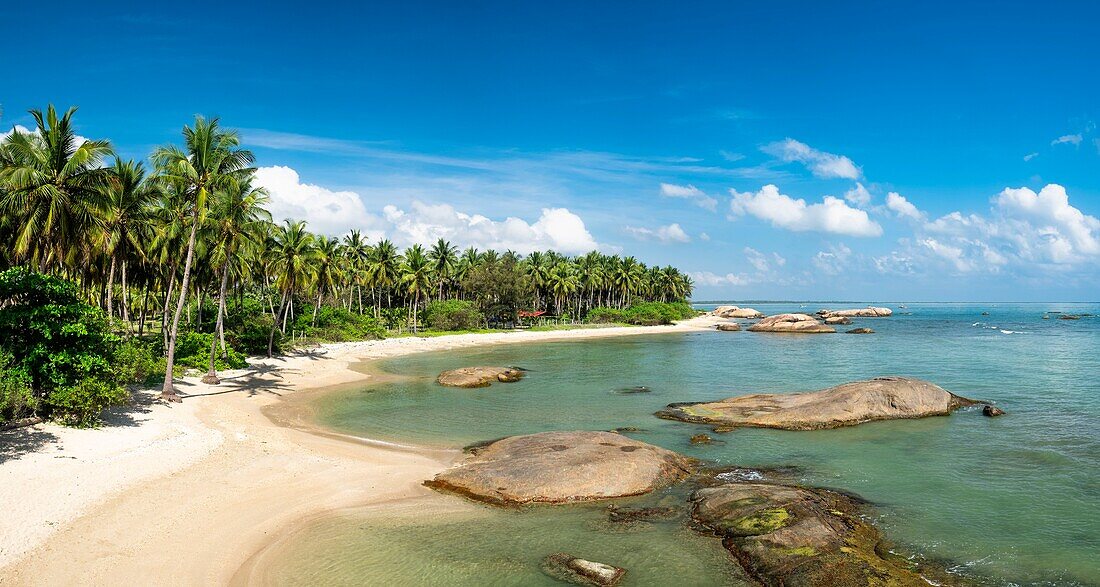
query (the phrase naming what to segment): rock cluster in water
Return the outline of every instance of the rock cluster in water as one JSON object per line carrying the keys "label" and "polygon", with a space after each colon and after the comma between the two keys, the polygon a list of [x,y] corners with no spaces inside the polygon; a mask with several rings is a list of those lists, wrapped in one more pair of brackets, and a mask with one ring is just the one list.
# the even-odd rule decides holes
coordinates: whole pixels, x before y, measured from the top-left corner
{"label": "rock cluster in water", "polygon": [[764,314],[752,308],[741,308],[737,306],[728,305],[724,306],[718,306],[712,313],[716,316],[723,318],[736,318],[749,319],[762,318]]}
{"label": "rock cluster in water", "polygon": [[857,504],[847,496],[826,490],[757,483],[733,483],[697,490],[693,496],[693,518],[723,538],[723,544],[751,577],[765,585],[806,586],[929,585],[922,577],[911,569],[904,559],[887,554],[879,547],[881,540],[879,532],[859,515]]}
{"label": "rock cluster in water", "polygon": [[823,324],[808,314],[787,313],[767,317],[747,329],[752,332],[804,333],[835,333],[836,329]]}
{"label": "rock cluster in water", "polygon": [[555,553],[546,557],[543,562],[543,571],[548,575],[559,580],[580,585],[588,585],[598,587],[612,587],[618,584],[626,573],[625,569],[602,563],[581,559],[565,553]]}
{"label": "rock cluster in water", "polygon": [[848,426],[876,420],[901,419],[945,415],[959,407],[972,405],[978,402],[955,395],[934,384],[922,380],[900,377],[879,377],[873,379],[849,383],[817,391],[786,394],[755,394],[734,397],[714,402],[682,403],[671,404],[655,414],[662,418],[717,425],[719,430],[740,427],[757,427],[796,430],[813,430]]}
{"label": "rock cluster in water", "polygon": [[873,329],[865,327],[860,327],[852,329],[846,331],[847,334],[874,334],[875,332]]}
{"label": "rock cluster in water", "polygon": [[441,372],[436,381],[441,385],[451,387],[476,388],[489,386],[493,382],[513,382],[521,380],[525,373],[522,369],[511,367],[496,367],[481,366],[477,367],[467,367]]}
{"label": "rock cluster in water", "polygon": [[892,315],[892,310],[884,307],[867,307],[867,308],[836,310],[820,310],[817,314],[823,318],[842,317],[887,317]]}
{"label": "rock cluster in water", "polygon": [[683,479],[695,469],[692,459],[664,449],[611,432],[549,432],[504,438],[482,447],[459,465],[440,473],[425,485],[438,489],[456,492],[478,500],[500,504],[546,503],[554,504],[612,498],[644,494]]}
{"label": "rock cluster in water", "polygon": [[741,327],[739,324],[731,322],[725,322],[717,324],[716,329],[719,331],[740,331]]}

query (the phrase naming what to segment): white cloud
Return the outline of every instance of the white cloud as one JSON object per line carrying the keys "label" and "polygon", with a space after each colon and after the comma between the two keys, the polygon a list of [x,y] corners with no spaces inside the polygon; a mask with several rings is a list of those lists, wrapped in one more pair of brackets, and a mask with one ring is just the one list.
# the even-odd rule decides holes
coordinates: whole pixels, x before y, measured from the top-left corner
{"label": "white cloud", "polygon": [[691,277],[696,285],[710,286],[733,285],[740,286],[749,284],[752,280],[748,276],[731,273],[720,275],[707,271],[688,273]]}
{"label": "white cloud", "polygon": [[1071,254],[1075,252],[1091,256],[1100,254],[1100,219],[1085,214],[1069,203],[1068,195],[1064,187],[1056,184],[1048,184],[1037,194],[1029,188],[1006,188],[994,199],[994,203],[1009,217],[1037,222],[1039,231],[1053,238],[1067,240],[1072,246]]}
{"label": "white cloud", "polygon": [[836,275],[842,272],[845,268],[852,254],[852,250],[842,243],[835,246],[830,246],[828,251],[819,251],[812,259],[813,265],[821,272],[831,275]]}
{"label": "white cloud", "polygon": [[1051,145],[1065,144],[1068,143],[1077,146],[1082,142],[1083,138],[1082,134],[1078,133],[1079,134],[1064,135],[1052,141]]}
{"label": "white cloud", "polygon": [[1022,159],[1026,162],[1031,160],[1040,155],[1039,154],[1038,152],[1033,152],[1026,155]]}
{"label": "white cloud", "polygon": [[672,242],[685,243],[690,242],[691,238],[681,227],[677,222],[666,226],[660,226],[654,229],[642,227],[634,227],[628,226],[624,228],[627,233],[639,240],[655,240],[664,243],[674,243]]}
{"label": "white cloud", "polygon": [[896,192],[890,192],[887,196],[886,204],[887,208],[895,212],[901,218],[908,218],[917,221],[922,221],[925,215],[913,204]]}
{"label": "white cloud", "polygon": [[975,267],[964,257],[962,248],[942,243],[932,238],[927,238],[919,241],[919,244],[930,251],[935,255],[949,262],[960,272],[969,272]]}
{"label": "white cloud", "polygon": [[783,267],[786,263],[786,259],[777,253],[773,253],[769,256],[750,247],[745,247],[743,251],[750,265],[751,265],[760,272],[765,273],[771,270],[773,264],[777,267]]}
{"label": "white cloud", "polygon": [[366,231],[373,240],[381,236],[381,220],[376,216],[369,214],[358,194],[350,191],[333,191],[317,185],[302,183],[298,174],[294,169],[283,166],[260,167],[256,173],[256,184],[267,189],[270,195],[269,211],[277,222],[286,219],[305,220],[313,231],[332,235],[341,234],[356,228]]}
{"label": "white cloud", "polygon": [[795,199],[780,193],[775,184],[764,185],[759,192],[739,192],[731,189],[731,218],[748,214],[768,221],[774,226],[794,231],[816,231],[862,237],[880,236],[883,232],[881,226],[871,220],[865,211],[850,207],[843,200],[830,196],[824,196],[822,203],[808,204],[802,199]]}
{"label": "white cloud", "polygon": [[704,232],[703,232],[699,234],[699,239],[703,241],[709,241],[712,239],[711,238],[708,233]]}
{"label": "white cloud", "polygon": [[[21,125],[15,125],[7,131],[0,133],[0,141],[6,139],[17,131],[22,134],[29,134],[38,135],[38,129],[30,129]],[[76,134],[74,137],[75,146],[79,146],[88,141],[87,138]]]}
{"label": "white cloud", "polygon": [[740,161],[745,158],[745,155],[736,152],[732,152],[724,150],[720,150],[719,152],[722,157],[726,160],[732,162]]}
{"label": "white cloud", "polygon": [[803,164],[816,176],[823,178],[842,178],[855,180],[863,176],[860,168],[848,157],[818,150],[791,138],[787,138],[783,141],[774,142],[764,146],[761,150],[787,162],[798,162]]}
{"label": "white cloud", "polygon": [[713,212],[717,209],[717,200],[708,196],[701,190],[690,184],[686,186],[666,183],[660,183],[660,192],[663,197],[686,199],[691,200],[695,205]]}
{"label": "white cloud", "polygon": [[372,241],[386,236],[400,246],[415,244],[429,245],[442,237],[461,247],[490,248],[528,253],[535,250],[551,249],[568,254],[581,253],[600,248],[580,217],[565,208],[543,208],[538,219],[533,224],[514,216],[497,221],[482,215],[464,213],[447,204],[429,204],[414,200],[406,211],[394,205],[385,205],[381,217],[368,212],[359,195],[350,191],[335,191],[316,185],[302,183],[297,172],[289,167],[276,166],[260,168],[257,172],[257,184],[267,188],[271,195],[270,211],[275,220],[292,219],[306,220],[310,229],[323,234],[340,235],[352,229],[361,229]]}
{"label": "white cloud", "polygon": [[870,193],[861,183],[857,183],[855,187],[849,190],[845,194],[845,199],[859,207],[864,207],[868,205],[872,199],[872,195]]}

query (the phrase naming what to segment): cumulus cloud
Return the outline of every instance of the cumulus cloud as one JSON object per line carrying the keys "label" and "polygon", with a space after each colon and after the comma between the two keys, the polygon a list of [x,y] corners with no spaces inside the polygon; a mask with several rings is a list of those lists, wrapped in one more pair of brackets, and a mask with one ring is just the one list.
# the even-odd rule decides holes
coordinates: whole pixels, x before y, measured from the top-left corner
{"label": "cumulus cloud", "polygon": [[887,196],[886,204],[887,208],[896,213],[901,218],[906,218],[917,221],[922,221],[925,215],[913,204],[896,192],[890,192]]}
{"label": "cumulus cloud", "polygon": [[753,266],[757,271],[766,273],[772,270],[773,265],[778,268],[786,265],[786,259],[777,253],[772,253],[770,256],[766,254],[749,247],[745,247],[743,251],[749,264]]}
{"label": "cumulus cloud", "polygon": [[688,273],[696,285],[711,286],[731,285],[738,286],[746,285],[752,282],[751,278],[743,274],[727,273],[723,275],[716,274],[708,271],[701,271]]}
{"label": "cumulus cloud", "polygon": [[372,240],[385,237],[402,246],[417,244],[429,245],[442,237],[461,247],[472,246],[483,249],[514,250],[521,253],[547,249],[569,254],[583,253],[600,247],[579,216],[565,208],[543,208],[537,220],[530,222],[514,217],[494,220],[482,215],[465,213],[448,204],[430,204],[414,200],[406,210],[392,204],[384,206],[381,217],[370,213],[357,193],[349,191],[335,191],[316,185],[303,183],[296,171],[288,167],[277,166],[260,168],[257,172],[257,184],[268,189],[271,195],[270,211],[275,220],[292,219],[306,220],[311,230],[327,235],[341,235],[352,229],[360,229]]}
{"label": "cumulus cloud", "polygon": [[664,243],[685,243],[690,242],[691,238],[682,228],[677,222],[666,226],[660,226],[654,229],[643,227],[636,227],[628,226],[624,228],[627,233],[639,240],[655,240]]}
{"label": "cumulus cloud", "polygon": [[686,199],[692,201],[695,205],[713,212],[717,209],[717,200],[709,196],[701,190],[690,184],[685,186],[666,183],[660,183],[660,194],[664,197]]}
{"label": "cumulus cloud", "polygon": [[857,183],[855,187],[847,191],[844,196],[846,200],[859,207],[864,207],[868,205],[872,199],[872,195],[861,183]]}
{"label": "cumulus cloud", "polygon": [[848,157],[818,150],[791,138],[782,141],[774,142],[764,146],[761,150],[786,162],[799,162],[808,168],[816,177],[829,178],[859,179],[862,175],[860,168]]}
{"label": "cumulus cloud", "polygon": [[1035,225],[1037,231],[1050,239],[1065,240],[1072,246],[1067,252],[1071,255],[1075,253],[1090,256],[1100,255],[1100,219],[1085,214],[1070,204],[1068,195],[1064,187],[1056,184],[1048,184],[1037,193],[1028,188],[1006,188],[993,201],[1006,216],[1026,221]]}
{"label": "cumulus cloud", "polygon": [[1078,147],[1083,140],[1083,137],[1081,133],[1077,134],[1064,135],[1059,137],[1051,142],[1051,145],[1066,144],[1066,143],[1071,144]]}
{"label": "cumulus cloud", "polygon": [[843,200],[826,195],[820,203],[808,204],[802,199],[795,199],[780,193],[775,184],[764,185],[758,192],[739,192],[731,189],[731,218],[747,214],[768,221],[774,226],[794,231],[816,231],[862,237],[873,237],[882,235],[882,227],[870,219],[867,212],[848,206]]}
{"label": "cumulus cloud", "polygon": [[852,250],[842,243],[841,244],[829,247],[829,251],[819,251],[812,259],[813,265],[820,271],[829,275],[836,275],[840,273],[845,269],[852,254]]}

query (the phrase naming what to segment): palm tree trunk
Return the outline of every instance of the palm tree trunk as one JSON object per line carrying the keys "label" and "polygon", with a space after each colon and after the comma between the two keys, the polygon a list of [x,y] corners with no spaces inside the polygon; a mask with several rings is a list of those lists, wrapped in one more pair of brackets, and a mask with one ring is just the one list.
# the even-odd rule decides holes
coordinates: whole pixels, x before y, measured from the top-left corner
{"label": "palm tree trunk", "polygon": [[269,336],[268,357],[270,359],[273,355],[273,342],[275,333],[279,328],[279,315],[283,313],[284,305],[286,304],[287,292],[284,290],[282,294],[282,299],[281,299],[278,313],[274,317],[274,322]]}
{"label": "palm tree trunk", "polygon": [[313,313],[311,322],[311,326],[315,328],[316,320],[319,308],[321,304],[322,298],[322,293],[319,288],[318,294]]}
{"label": "palm tree trunk", "polygon": [[[215,332],[220,334],[223,326],[224,300],[226,295],[229,263],[228,258],[223,265],[221,283],[220,282],[218,309],[215,326]],[[215,362],[218,336],[214,336],[211,343],[208,373],[202,379],[203,383],[216,385],[220,383],[216,373]]]}
{"label": "palm tree trunk", "polygon": [[169,310],[170,300],[174,289],[175,281],[175,272],[173,271],[170,277],[168,288],[166,293],[162,310],[162,334],[165,350],[168,346],[168,330]]}
{"label": "palm tree trunk", "polygon": [[[121,265],[121,284],[122,290],[120,298],[122,318],[129,326],[130,319],[129,314],[129,302],[127,276],[127,264],[124,258]],[[128,334],[132,331],[128,326],[127,332]]]}
{"label": "palm tree trunk", "polygon": [[182,400],[175,390],[173,383],[173,375],[175,355],[175,345],[177,340],[179,321],[185,305],[189,285],[191,265],[193,260],[197,229],[199,222],[199,212],[197,205],[192,217],[192,228],[189,237],[182,281],[180,289],[180,293],[173,319],[167,350],[166,369],[164,383],[160,398],[170,402],[181,402]]}
{"label": "palm tree trunk", "polygon": [[112,254],[110,263],[109,276],[107,284],[106,299],[106,310],[109,318],[113,318],[113,290],[116,262],[116,258],[114,254]]}

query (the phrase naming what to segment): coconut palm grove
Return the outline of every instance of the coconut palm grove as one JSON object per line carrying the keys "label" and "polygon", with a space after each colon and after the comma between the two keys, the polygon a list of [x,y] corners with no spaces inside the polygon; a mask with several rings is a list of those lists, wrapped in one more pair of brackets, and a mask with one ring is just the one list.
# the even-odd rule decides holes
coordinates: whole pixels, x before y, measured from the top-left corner
{"label": "coconut palm grove", "polygon": [[549,251],[520,255],[513,251],[461,249],[442,239],[401,250],[388,240],[372,241],[355,229],[344,235],[316,234],[301,220],[272,221],[266,191],[254,184],[254,154],[242,148],[239,135],[216,119],[198,116],[183,128],[179,143],[158,147],[143,161],[117,159],[108,139],[82,139],[74,130],[75,107],[61,112],[52,105],[31,112],[36,129],[13,128],[0,143],[0,324],[0,416],[4,421],[44,416],[79,425],[93,424],[104,407],[127,400],[126,385],[163,379],[162,399],[180,401],[172,376],[188,369],[206,370],[205,382],[217,382],[217,370],[244,366],[247,355],[280,353],[294,346],[425,332],[526,327],[558,328],[581,322],[659,324],[690,316],[691,278],[674,267],[650,267],[633,257],[592,252],[575,258]]}

